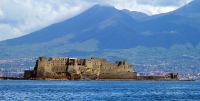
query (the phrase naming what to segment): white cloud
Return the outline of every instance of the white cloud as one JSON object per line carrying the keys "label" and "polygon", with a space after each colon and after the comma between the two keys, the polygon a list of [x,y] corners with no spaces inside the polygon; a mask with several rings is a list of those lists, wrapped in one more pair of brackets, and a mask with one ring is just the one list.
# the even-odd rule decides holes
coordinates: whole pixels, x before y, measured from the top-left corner
{"label": "white cloud", "polygon": [[187,3],[193,1],[191,0],[137,0],[135,1],[139,4],[146,5],[156,6],[165,7],[169,7],[170,5],[170,7],[174,6],[175,7],[179,7],[184,5],[187,4]]}
{"label": "white cloud", "polygon": [[99,3],[103,5],[111,5],[118,9],[127,9],[133,11],[137,11],[144,12],[150,15],[162,13],[171,11],[193,0],[0,0],[0,41],[21,36],[40,29],[46,26],[48,26],[54,23],[60,22],[70,18],[82,12],[90,7],[95,3]]}
{"label": "white cloud", "polygon": [[164,13],[175,10],[176,9],[192,1],[193,0],[85,0],[85,1],[98,3],[102,4],[113,5],[115,8],[120,9],[127,9],[131,11],[136,11],[143,12],[149,15],[157,14],[162,13]]}
{"label": "white cloud", "polygon": [[[8,39],[12,37],[15,38],[13,37],[17,37],[24,34],[22,34],[22,33],[18,28],[12,27],[8,24],[0,24],[0,35],[1,35],[0,40],[3,40]],[[3,33],[12,33],[10,34],[2,34]],[[2,38],[2,36],[3,36],[3,37]]]}
{"label": "white cloud", "polygon": [[0,0],[0,37],[1,35],[0,41],[21,36],[40,29],[46,26],[48,26],[54,23],[60,22],[72,17],[87,9],[93,5],[84,1],[78,0],[75,1],[69,0],[64,1],[64,0],[37,0]]}
{"label": "white cloud", "polygon": [[2,10],[0,8],[0,19],[5,17],[4,16],[4,15]]}

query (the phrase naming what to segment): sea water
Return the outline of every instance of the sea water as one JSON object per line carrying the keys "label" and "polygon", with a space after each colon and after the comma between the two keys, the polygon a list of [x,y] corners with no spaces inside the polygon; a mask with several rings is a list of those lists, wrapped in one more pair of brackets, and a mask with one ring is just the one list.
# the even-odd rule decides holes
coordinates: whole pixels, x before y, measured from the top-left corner
{"label": "sea water", "polygon": [[100,101],[166,101],[171,101],[169,100],[177,101],[181,100],[182,101],[200,101],[200,81],[191,81],[193,82],[179,81],[57,81],[53,81],[31,80],[0,80],[0,100],[13,101],[35,100],[38,101],[44,100],[63,101],[93,101],[91,100]]}

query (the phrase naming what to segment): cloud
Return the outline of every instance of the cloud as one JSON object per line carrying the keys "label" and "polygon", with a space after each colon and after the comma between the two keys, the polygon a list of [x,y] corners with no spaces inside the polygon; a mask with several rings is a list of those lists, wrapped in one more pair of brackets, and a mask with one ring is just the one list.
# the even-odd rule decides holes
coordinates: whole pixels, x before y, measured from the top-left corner
{"label": "cloud", "polygon": [[105,5],[105,4],[114,6],[115,8],[120,9],[127,9],[131,11],[136,11],[143,12],[149,15],[157,14],[162,13],[164,13],[175,10],[176,9],[192,1],[193,0],[84,0],[86,1],[95,3],[99,3]]}
{"label": "cloud", "polygon": [[79,14],[93,5],[99,3],[97,4],[107,5],[111,5],[118,9],[127,9],[131,11],[138,11],[143,12],[149,15],[163,13],[171,11],[176,9],[186,4],[193,0],[0,0],[0,41],[4,40],[21,36],[27,34],[45,27],[50,25],[56,23],[63,21]]}
{"label": "cloud", "polygon": [[4,16],[4,15],[2,10],[0,8],[0,19],[5,17]]}
{"label": "cloud", "polygon": [[21,36],[40,29],[46,26],[63,21],[72,17],[82,12],[92,6],[92,4],[86,2],[81,0],[75,0],[77,1],[69,0],[1,0],[0,3],[0,41]]}
{"label": "cloud", "polygon": [[[0,40],[10,39],[8,38],[14,37],[12,38],[17,37],[21,35],[22,35],[22,33],[18,28],[12,27],[8,24],[0,24],[0,37],[1,35]],[[2,34],[5,33],[7,34]]]}
{"label": "cloud", "polygon": [[179,7],[184,5],[187,4],[187,3],[193,1],[191,0],[137,0],[135,1],[139,4],[146,5],[156,6],[165,7],[169,7],[170,5],[170,7],[174,6],[175,7]]}

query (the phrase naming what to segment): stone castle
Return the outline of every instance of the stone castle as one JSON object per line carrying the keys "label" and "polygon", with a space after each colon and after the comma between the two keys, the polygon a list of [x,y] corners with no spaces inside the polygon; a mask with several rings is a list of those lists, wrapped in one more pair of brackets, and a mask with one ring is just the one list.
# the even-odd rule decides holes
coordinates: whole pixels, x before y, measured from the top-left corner
{"label": "stone castle", "polygon": [[121,61],[117,61],[114,63],[107,62],[106,59],[93,58],[89,59],[66,58],[53,58],[53,57],[48,59],[48,61],[46,57],[39,57],[39,60],[36,61],[36,66],[35,64],[34,70],[28,70],[24,72],[24,79],[30,79],[49,80],[56,80],[54,79],[63,80],[178,80],[178,74],[176,73],[168,73],[167,75],[163,76],[137,76],[137,73],[133,71],[132,65],[128,64],[127,60]]}
{"label": "stone castle", "polygon": [[25,71],[24,76],[24,78],[29,79],[57,79],[76,80],[94,80],[113,79],[134,79],[135,76],[136,78],[136,74],[133,70],[132,65],[128,64],[128,63],[126,60],[122,61],[117,61],[114,63],[107,62],[106,59],[93,58],[89,59],[66,58],[53,58],[53,57],[48,59],[48,61],[46,57],[39,57],[39,60],[36,61],[36,66],[35,64],[34,70]]}

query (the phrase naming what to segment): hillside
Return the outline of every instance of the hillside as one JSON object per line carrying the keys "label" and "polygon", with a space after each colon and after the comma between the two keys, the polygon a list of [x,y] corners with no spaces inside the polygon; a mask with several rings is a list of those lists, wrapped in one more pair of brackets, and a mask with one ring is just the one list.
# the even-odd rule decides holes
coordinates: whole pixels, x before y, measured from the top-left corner
{"label": "hillside", "polygon": [[[0,59],[13,58],[31,57],[44,56],[55,56],[66,57],[70,56],[85,57],[95,56],[100,57],[110,58],[110,60],[116,60],[120,58],[127,59],[134,63],[144,64],[144,62],[155,61],[157,62],[162,60],[166,62],[169,59],[175,60],[171,62],[177,61],[181,56],[185,55],[189,57],[198,54],[199,49],[200,35],[200,16],[199,18],[200,12],[199,8],[200,2],[196,0],[172,12],[167,13],[153,16],[146,16],[141,13],[134,13],[137,19],[133,18],[133,11],[132,13],[122,10],[118,10],[113,7],[104,6],[96,5],[82,13],[72,18],[62,22],[54,24],[42,29],[24,36],[17,38],[7,40],[0,42]],[[192,61],[195,63],[198,59],[198,56],[196,60],[192,60],[190,57],[188,61]],[[182,50],[177,51],[177,47],[181,48]],[[166,53],[170,54],[169,57],[164,54]],[[146,19],[139,21],[138,19]],[[156,57],[154,54],[155,51]]]}
{"label": "hillside", "polygon": [[134,19],[137,21],[139,21],[149,17],[147,14],[140,12],[135,11],[131,11],[124,9],[122,11],[129,15]]}
{"label": "hillside", "polygon": [[99,42],[98,46],[103,49],[110,48],[130,48],[131,46],[125,44],[131,43],[132,39],[129,39],[136,36],[134,26],[136,25],[136,21],[133,19],[128,15],[123,12],[118,10],[113,7],[105,7],[97,5],[95,5],[95,6],[91,8],[83,13],[71,19],[67,20],[63,22],[52,25],[40,30],[21,37],[5,41],[6,44],[11,46],[27,44],[39,44],[52,41],[52,40],[62,38],[66,36],[70,35],[74,36],[68,41],[72,44],[78,42],[83,43],[81,42],[87,41],[93,39],[98,41]]}
{"label": "hillside", "polygon": [[177,10],[154,18],[146,21],[140,22],[135,21],[133,17],[130,16],[130,14],[135,14],[136,18],[142,17],[140,18],[148,17],[141,13],[126,13],[129,11],[124,10],[122,11],[118,10],[113,7],[104,6],[96,5],[84,12],[77,16],[63,22],[51,25],[38,31],[29,34],[21,37],[4,41],[0,43],[9,46],[17,46],[26,45],[30,46],[44,44],[44,46],[52,47],[56,48],[54,43],[58,44],[59,46],[64,47],[66,43],[71,44],[81,44],[85,43],[90,44],[91,39],[94,46],[100,50],[105,49],[120,49],[133,48],[138,46],[153,47],[157,47],[157,46],[161,47],[168,48],[176,44],[183,44],[190,43],[194,46],[198,45],[200,38],[199,29],[199,17],[191,17],[187,15],[189,13],[182,13],[185,11],[189,10],[191,13],[198,14],[200,10],[197,9],[200,8],[196,6],[200,1],[194,1],[189,4]]}

